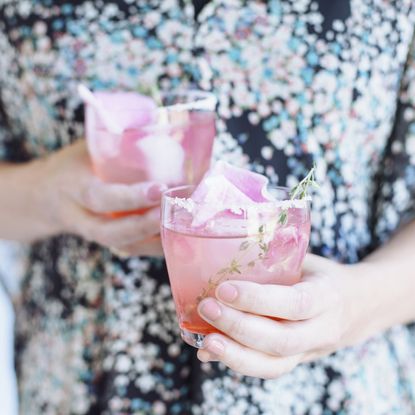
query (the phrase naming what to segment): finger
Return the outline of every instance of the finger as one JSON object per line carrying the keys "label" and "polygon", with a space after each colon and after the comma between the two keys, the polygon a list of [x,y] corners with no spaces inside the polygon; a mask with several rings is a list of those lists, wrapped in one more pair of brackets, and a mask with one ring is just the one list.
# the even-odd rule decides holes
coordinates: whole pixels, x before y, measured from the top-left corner
{"label": "finger", "polygon": [[[208,298],[201,302],[198,309],[199,313],[203,319],[231,338],[241,344],[264,353],[276,356],[289,356],[309,351],[323,346],[328,343],[334,343],[336,339],[331,339],[331,333],[326,332],[321,326],[320,318],[313,319],[299,322],[281,321],[276,321],[269,318],[239,311],[224,305],[212,298]],[[333,335],[339,332],[333,330]]]}
{"label": "finger", "polygon": [[91,240],[108,247],[117,247],[126,246],[149,238],[158,234],[160,229],[160,214],[159,209],[152,209],[144,215],[133,215],[117,219],[110,219],[102,218],[78,209],[71,217],[73,220],[73,226],[77,234],[81,235],[86,239]]}
{"label": "finger", "polygon": [[317,280],[301,282],[292,286],[287,286],[272,284],[260,284],[248,281],[227,281],[218,286],[216,290],[216,296],[221,302],[239,310],[249,312],[254,314],[290,320],[302,320],[311,318],[320,314],[328,307],[327,297],[331,294],[325,290],[325,286]]}
{"label": "finger", "polygon": [[162,193],[168,188],[163,184],[151,182],[146,182],[134,184],[115,184],[105,183],[97,179],[93,179],[77,197],[77,201],[82,206],[88,210],[95,213],[105,213],[121,211],[129,211],[146,208],[157,205],[160,201]]}
{"label": "finger", "polygon": [[295,368],[301,361],[302,355],[297,355],[283,358],[268,355],[244,346],[224,336],[216,334],[206,336],[204,343],[204,348],[198,351],[198,357],[202,362],[213,361],[220,361],[233,370],[244,375],[268,379],[274,379],[279,377]]}
{"label": "finger", "polygon": [[115,247],[130,245],[149,238],[158,234],[160,230],[160,216],[159,209],[152,209],[152,210],[142,215],[133,215],[115,220],[107,220],[101,225],[92,230],[92,239],[106,246]]}
{"label": "finger", "polygon": [[128,245],[124,245],[119,247],[112,248],[111,251],[117,255],[121,257],[141,256],[160,257],[164,256],[160,238],[159,235],[151,238]]}

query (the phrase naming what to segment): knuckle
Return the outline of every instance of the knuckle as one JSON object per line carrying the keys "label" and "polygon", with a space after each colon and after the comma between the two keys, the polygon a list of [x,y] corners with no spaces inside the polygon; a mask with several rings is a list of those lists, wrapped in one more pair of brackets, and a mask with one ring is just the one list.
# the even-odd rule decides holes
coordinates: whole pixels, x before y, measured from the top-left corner
{"label": "knuckle", "polygon": [[277,341],[275,343],[275,351],[278,353],[276,354],[282,355],[284,356],[288,354],[291,349],[291,343],[287,335],[283,337],[279,337]]}
{"label": "knuckle", "polygon": [[124,209],[129,209],[138,208],[141,206],[140,205],[137,201],[137,195],[133,193],[133,189],[129,186],[121,186],[121,185],[116,188],[112,189],[114,194],[114,196],[120,205],[121,207],[122,205]]}
{"label": "knuckle", "polygon": [[285,336],[280,336],[276,339],[275,343],[274,353],[275,355],[275,351],[277,355],[285,356],[289,356],[297,353],[299,350],[300,343],[299,342],[296,338],[287,334],[283,335]]}
{"label": "knuckle", "polygon": [[229,323],[229,327],[227,331],[234,337],[237,339],[240,339],[244,337],[246,332],[246,328],[245,323],[243,318],[239,317],[239,318],[233,320]]}
{"label": "knuckle", "polygon": [[311,314],[312,310],[312,297],[309,292],[309,291],[303,288],[294,288],[293,294],[292,294],[290,302],[290,315],[294,319],[304,319],[308,318]]}
{"label": "knuckle", "polygon": [[243,359],[239,356],[232,356],[226,361],[223,362],[233,370],[237,372],[243,372],[245,368],[246,364],[246,360]]}
{"label": "knuckle", "polygon": [[254,291],[256,290],[245,290],[247,291],[242,299],[243,302],[245,306],[248,310],[258,310],[258,308],[262,305],[260,301],[259,300],[260,296]]}
{"label": "knuckle", "polygon": [[142,204],[147,204],[145,203],[149,201],[147,196],[149,191],[149,187],[150,186],[145,183],[139,183],[134,185],[128,190],[130,190],[129,194],[131,198],[135,203]]}

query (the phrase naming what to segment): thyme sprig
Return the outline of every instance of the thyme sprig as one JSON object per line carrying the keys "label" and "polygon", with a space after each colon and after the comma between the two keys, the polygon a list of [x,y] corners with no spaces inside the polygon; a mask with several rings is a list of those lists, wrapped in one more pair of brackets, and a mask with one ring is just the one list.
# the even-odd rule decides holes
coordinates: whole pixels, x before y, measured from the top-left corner
{"label": "thyme sprig", "polygon": [[[244,240],[239,247],[239,254],[246,257],[246,251],[250,250],[253,246],[258,246],[259,250],[257,258],[253,259],[246,263],[246,267],[249,269],[254,267],[257,261],[263,260],[265,259],[269,249],[269,244],[266,240],[266,236],[268,232],[265,225],[261,225],[258,229],[258,233],[255,238]],[[241,269],[244,265],[240,260],[244,258],[233,258],[230,263],[230,265],[219,270],[214,277],[210,277],[208,281],[208,286],[202,290],[201,294],[197,298],[197,303],[198,303],[211,294],[221,282],[229,279],[230,276],[237,274],[243,274]]]}
{"label": "thyme sprig", "polygon": [[[290,194],[290,200],[303,200],[308,198],[309,194],[309,188],[318,188],[319,186],[315,178],[315,173],[316,167],[315,163],[306,176],[295,186],[291,189]],[[288,218],[288,209],[282,209],[279,216],[278,220],[278,224],[282,226],[286,225]]]}
{"label": "thyme sprig", "polygon": [[318,188],[319,186],[315,179],[315,174],[316,166],[315,163],[308,173],[290,192],[290,199],[292,200],[297,199],[301,200],[309,197],[308,192],[310,187]]}

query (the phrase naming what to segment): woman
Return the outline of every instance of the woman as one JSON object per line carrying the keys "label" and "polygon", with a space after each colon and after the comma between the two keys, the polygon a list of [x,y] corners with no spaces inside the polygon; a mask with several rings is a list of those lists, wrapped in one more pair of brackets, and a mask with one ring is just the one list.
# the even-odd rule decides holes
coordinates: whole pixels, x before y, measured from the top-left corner
{"label": "woman", "polygon": [[[414,65],[411,57],[415,4],[408,0],[394,2],[362,1],[239,1],[235,0],[135,2],[125,0],[61,2],[0,1],[0,71],[1,109],[0,237],[33,242],[30,263],[17,307],[17,357],[22,413],[39,414],[355,414],[412,414],[415,410],[415,333],[413,327],[401,325],[415,320],[412,296],[415,283],[411,256],[415,235],[415,208]],[[80,80],[94,89],[135,88],[138,79],[146,85],[157,84],[167,90],[192,84],[214,91],[219,99],[216,156],[266,174],[274,183],[294,185],[316,161],[320,188],[313,198],[311,254],[306,260],[303,282],[294,287],[262,287],[244,282],[219,286],[216,299],[205,299],[200,308],[201,315],[225,333],[209,336],[199,356],[201,361],[219,360],[225,364],[200,364],[193,351],[180,341],[163,261],[152,256],[160,254],[159,246],[144,241],[158,232],[156,209],[164,183],[140,183],[130,186],[106,185],[96,180],[91,173],[82,136],[82,107],[74,89]],[[146,216],[104,221],[100,212],[155,206]],[[141,257],[118,258],[108,248],[115,248]],[[270,321],[260,315],[276,316],[288,321]]]}

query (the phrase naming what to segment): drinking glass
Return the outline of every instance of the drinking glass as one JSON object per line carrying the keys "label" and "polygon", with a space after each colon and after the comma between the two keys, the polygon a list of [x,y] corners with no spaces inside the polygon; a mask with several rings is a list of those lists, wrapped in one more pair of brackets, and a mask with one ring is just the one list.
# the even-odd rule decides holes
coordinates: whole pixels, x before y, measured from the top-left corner
{"label": "drinking glass", "polygon": [[130,126],[120,134],[115,134],[108,131],[94,108],[86,104],[86,137],[90,156],[95,174],[105,182],[130,184],[145,181],[157,181],[172,186],[183,184],[197,184],[209,167],[215,135],[215,116],[216,99],[212,93],[195,90],[186,90],[161,95],[163,105],[155,109],[134,108],[129,103],[123,104],[122,96],[123,92],[95,92],[96,97],[109,103],[113,97],[113,105],[107,105],[107,111],[118,119],[127,119]]}
{"label": "drinking glass", "polygon": [[274,200],[270,202],[253,204],[248,206],[235,206],[223,210],[219,210],[204,223],[197,220],[197,212],[211,208],[205,203],[196,203],[190,198],[196,186],[181,186],[166,191],[162,198],[161,235],[175,306],[183,340],[194,347],[203,347],[203,340],[206,334],[217,332],[217,330],[201,318],[197,311],[198,304],[206,297],[214,297],[215,288],[221,283],[228,280],[246,280],[264,284],[276,284],[291,285],[297,283],[301,277],[301,266],[308,247],[310,232],[310,209],[308,200],[290,200],[288,188],[274,187],[268,189]]}

